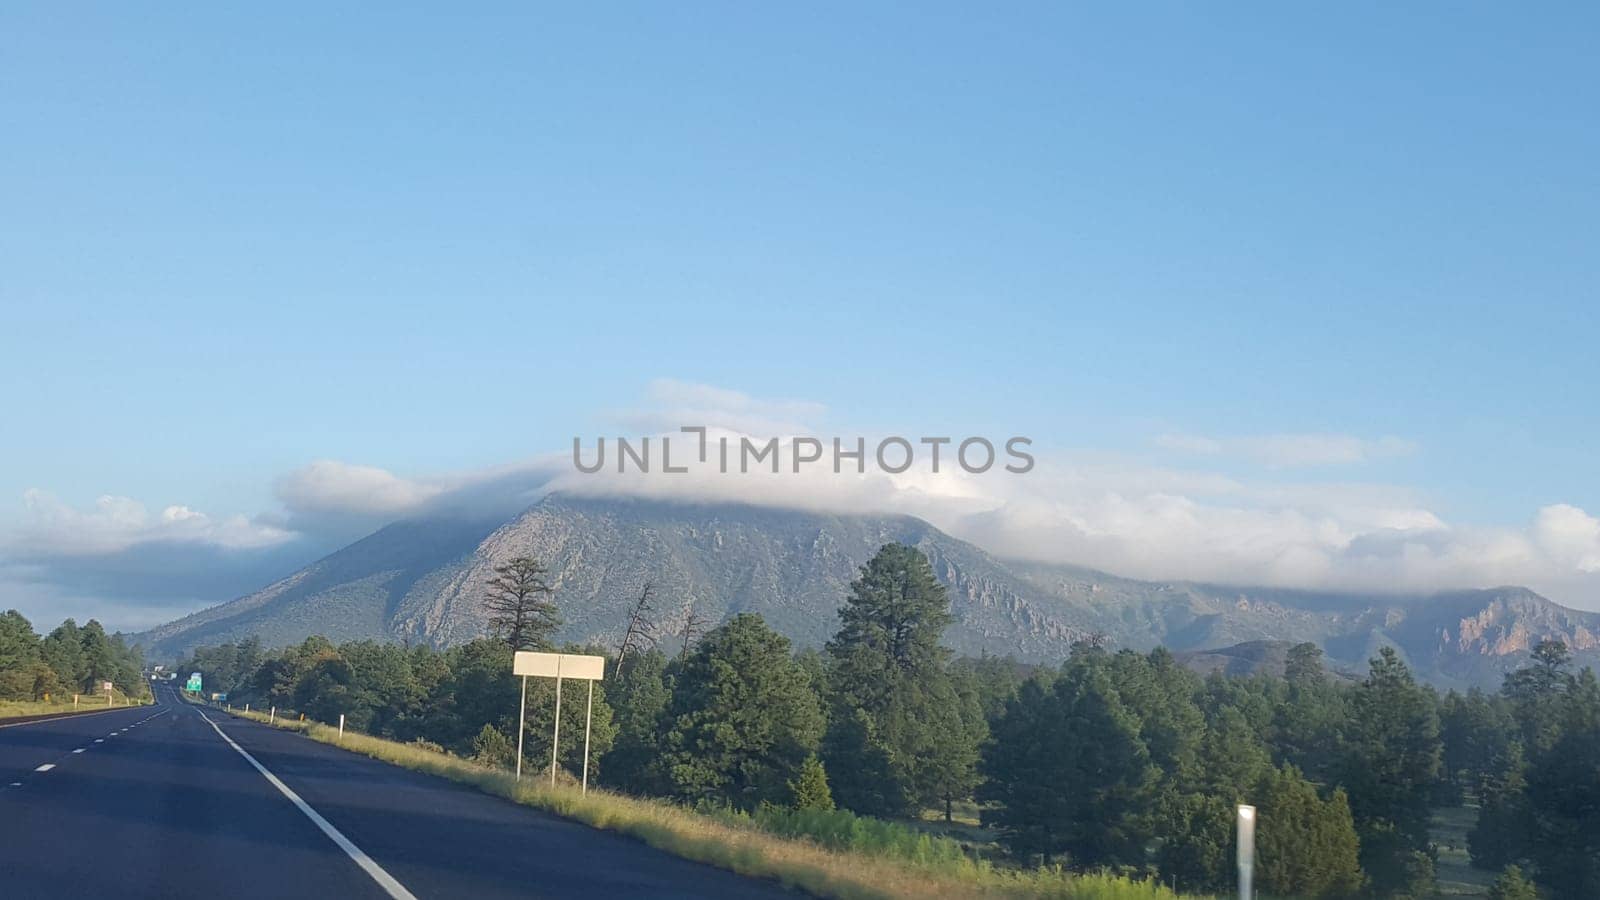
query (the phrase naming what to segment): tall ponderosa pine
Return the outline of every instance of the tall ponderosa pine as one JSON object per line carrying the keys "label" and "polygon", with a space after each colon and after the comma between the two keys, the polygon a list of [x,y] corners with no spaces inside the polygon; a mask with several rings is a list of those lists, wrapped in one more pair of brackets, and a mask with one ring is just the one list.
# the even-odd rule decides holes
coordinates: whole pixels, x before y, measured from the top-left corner
{"label": "tall ponderosa pine", "polygon": [[552,636],[561,623],[556,605],[548,599],[553,591],[546,581],[547,568],[531,557],[517,557],[495,568],[493,577],[486,583],[485,608],[489,613],[488,622],[491,633],[503,640],[513,650],[543,649],[550,646]]}
{"label": "tall ponderosa pine", "polygon": [[681,662],[667,714],[661,765],[674,796],[687,801],[706,799],[751,809],[765,802],[781,804],[789,800],[788,782],[797,775],[806,759],[816,751],[824,724],[820,700],[805,671],[790,655],[790,641],[767,626],[757,614],[741,614],[708,633]]}
{"label": "tall ponderosa pine", "polygon": [[939,645],[943,633],[952,620],[945,591],[924,554],[912,547],[893,543],[884,546],[862,569],[839,613],[841,627],[829,645],[832,726],[823,750],[829,772],[835,773],[834,796],[841,806],[863,813],[888,816],[913,814],[923,807],[938,804],[948,811],[952,803],[969,795],[976,781],[977,748],[986,730],[976,690],[960,691],[946,666],[950,652]]}
{"label": "tall ponderosa pine", "polygon": [[1140,735],[1140,720],[1121,700],[1102,658],[1079,662],[1076,658],[1048,687],[1036,681],[1026,682],[996,724],[990,741],[985,745],[982,766],[985,779],[977,794],[994,805],[983,816],[985,823],[999,829],[1001,842],[1023,861],[1041,854],[1046,862],[1065,852],[1071,865],[1087,867],[1143,864],[1148,839],[1147,818],[1151,794],[1160,776]]}
{"label": "tall ponderosa pine", "polygon": [[661,753],[662,720],[672,695],[665,673],[667,661],[661,650],[652,649],[634,655],[626,670],[618,669],[610,689],[617,731],[615,744],[606,761],[606,783],[630,793],[653,795],[667,792],[656,763]]}
{"label": "tall ponderosa pine", "polygon": [[1528,835],[1525,846],[1537,880],[1554,897],[1600,897],[1600,682],[1591,669],[1585,669],[1566,687],[1559,735],[1547,751],[1535,756],[1527,774],[1525,811]]}
{"label": "tall ponderosa pine", "polygon": [[1459,804],[1467,791],[1479,791],[1497,774],[1499,761],[1509,750],[1510,744],[1517,739],[1518,731],[1508,705],[1502,697],[1488,695],[1475,687],[1463,695],[1452,691],[1443,698],[1440,707],[1440,731],[1443,750],[1441,776],[1444,783],[1445,800]]}
{"label": "tall ponderosa pine", "polygon": [[865,697],[884,684],[881,680],[941,667],[949,654],[938,643],[952,619],[944,586],[938,582],[925,555],[913,547],[895,543],[885,545],[861,570],[859,578],[852,584],[845,605],[838,611],[842,626],[827,648],[838,664],[860,677],[845,689]]}
{"label": "tall ponderosa pine", "polygon": [[44,660],[58,676],[61,682],[75,692],[81,692],[88,680],[88,665],[82,644],[81,631],[73,619],[68,618],[41,641],[41,653]]}
{"label": "tall ponderosa pine", "polygon": [[1503,753],[1496,757],[1491,775],[1481,781],[1477,787],[1479,810],[1477,821],[1468,834],[1468,847],[1473,866],[1485,869],[1499,868],[1525,857],[1529,836],[1530,820],[1526,806],[1526,780],[1527,762],[1520,742],[1512,741]]}
{"label": "tall ponderosa pine", "polygon": [[1261,783],[1257,804],[1262,823],[1258,835],[1257,869],[1258,882],[1265,893],[1306,899],[1356,897],[1364,884],[1359,861],[1359,843],[1347,798],[1342,790],[1336,789],[1327,801],[1320,798],[1315,787],[1290,766],[1271,772]]}
{"label": "tall ponderosa pine", "polygon": [[1532,652],[1532,664],[1506,674],[1501,691],[1510,704],[1521,730],[1524,748],[1535,756],[1549,749],[1560,738],[1566,708],[1565,697],[1574,685],[1574,677],[1570,670],[1571,660],[1570,652],[1563,642],[1546,640],[1535,646]]}
{"label": "tall ponderosa pine", "polygon": [[1200,729],[1203,734],[1190,777],[1181,783],[1163,777],[1161,793],[1153,798],[1151,833],[1162,842],[1157,856],[1161,873],[1184,889],[1220,892],[1234,881],[1233,847],[1236,805],[1241,802],[1257,802],[1254,792],[1272,766],[1266,748],[1239,709],[1222,705]]}
{"label": "tall ponderosa pine", "polygon": [[39,639],[28,620],[18,610],[9,610],[0,615],[0,699],[32,699],[34,695],[36,666],[41,665]]}
{"label": "tall ponderosa pine", "polygon": [[1442,754],[1435,695],[1418,684],[1393,649],[1385,646],[1371,662],[1369,675],[1352,693],[1340,783],[1346,788],[1362,841],[1362,863],[1377,897],[1414,894],[1417,884],[1431,877],[1432,861],[1428,855],[1430,804]]}

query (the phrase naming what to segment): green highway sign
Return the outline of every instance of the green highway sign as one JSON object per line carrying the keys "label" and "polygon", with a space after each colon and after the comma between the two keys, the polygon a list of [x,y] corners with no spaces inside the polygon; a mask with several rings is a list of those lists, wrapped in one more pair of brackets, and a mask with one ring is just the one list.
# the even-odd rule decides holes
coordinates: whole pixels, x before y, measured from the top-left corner
{"label": "green highway sign", "polygon": [[198,693],[202,691],[202,677],[200,672],[195,672],[190,675],[185,689],[190,692]]}

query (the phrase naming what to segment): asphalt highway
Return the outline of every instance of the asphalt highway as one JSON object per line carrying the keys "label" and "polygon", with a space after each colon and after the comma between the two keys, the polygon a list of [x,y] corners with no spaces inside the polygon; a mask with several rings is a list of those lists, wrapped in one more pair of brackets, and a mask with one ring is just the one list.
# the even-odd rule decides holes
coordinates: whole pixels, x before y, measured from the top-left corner
{"label": "asphalt highway", "polygon": [[799,895],[772,884],[683,860],[629,839],[302,738],[298,735],[185,704],[163,685],[156,706],[122,709],[0,727],[0,895],[8,899],[118,897],[209,900],[261,898],[597,898],[795,898]]}

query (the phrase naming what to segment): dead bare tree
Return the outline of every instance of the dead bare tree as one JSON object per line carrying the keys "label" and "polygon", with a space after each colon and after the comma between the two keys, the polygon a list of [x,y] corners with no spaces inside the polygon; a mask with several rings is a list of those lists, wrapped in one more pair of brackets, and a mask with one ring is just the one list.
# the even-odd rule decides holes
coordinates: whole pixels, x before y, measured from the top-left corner
{"label": "dead bare tree", "polygon": [[686,655],[695,638],[704,633],[708,621],[700,617],[695,613],[693,600],[689,599],[685,605],[685,618],[681,633],[682,641],[680,656]]}
{"label": "dead bare tree", "polygon": [[507,642],[514,651],[549,647],[552,635],[561,623],[557,607],[548,597],[554,592],[545,580],[546,568],[532,557],[517,557],[494,569],[495,575],[486,584],[485,607],[489,614],[490,631]]}
{"label": "dead bare tree", "polygon": [[655,625],[649,617],[654,611],[652,603],[653,591],[653,584],[647,581],[643,586],[639,598],[631,609],[625,634],[617,654],[616,670],[618,677],[622,674],[624,661],[628,658],[629,652],[640,652],[655,645],[657,640],[653,632]]}

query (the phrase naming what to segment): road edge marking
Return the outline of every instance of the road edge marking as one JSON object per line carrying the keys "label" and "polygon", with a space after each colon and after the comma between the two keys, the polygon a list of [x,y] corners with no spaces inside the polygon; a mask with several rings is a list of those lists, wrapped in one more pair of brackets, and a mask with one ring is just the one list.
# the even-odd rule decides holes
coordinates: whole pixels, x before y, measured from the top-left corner
{"label": "road edge marking", "polygon": [[238,744],[204,713],[196,710],[200,717],[210,725],[225,742],[237,752],[271,784],[290,801],[382,888],[395,900],[418,900],[415,896],[381,866],[351,841],[275,775]]}

